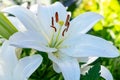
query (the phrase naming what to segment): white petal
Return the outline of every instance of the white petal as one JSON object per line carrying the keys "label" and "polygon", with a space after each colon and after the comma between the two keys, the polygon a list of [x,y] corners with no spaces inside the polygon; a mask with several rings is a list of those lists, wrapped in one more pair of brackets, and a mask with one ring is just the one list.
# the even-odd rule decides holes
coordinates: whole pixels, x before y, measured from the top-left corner
{"label": "white petal", "polygon": [[88,60],[85,64],[81,65],[81,69],[83,75],[84,73],[85,75],[86,71],[88,71],[91,66],[88,65],[90,64],[97,60],[99,58],[97,57],[88,57]]}
{"label": "white petal", "polygon": [[36,16],[30,11],[27,9],[23,7],[17,6],[13,6],[11,7],[6,8],[2,11],[15,15],[18,19],[19,17],[19,19],[29,31],[30,30],[36,29],[37,31],[37,27],[38,25]]}
{"label": "white petal", "polygon": [[80,15],[71,21],[70,24],[69,33],[68,31],[69,35],[71,33],[74,35],[78,33],[85,33],[89,31],[93,26],[94,25],[101,19],[104,18],[102,16],[96,13],[92,12],[88,12],[84,13]]}
{"label": "white petal", "polygon": [[85,62],[87,63],[83,64],[84,66],[88,65],[92,63],[98,59],[98,57],[80,57],[78,58],[79,62]]}
{"label": "white petal", "polygon": [[65,47],[60,49],[61,51],[62,52],[67,54],[68,55],[75,57],[91,57],[89,56],[94,57],[115,57],[119,56],[119,53],[116,47],[114,46],[109,42],[101,38],[86,34],[80,34],[82,35],[77,35],[68,39],[65,40],[62,44],[62,46],[66,46]]}
{"label": "white petal", "polygon": [[1,53],[1,45],[0,47],[0,55]]}
{"label": "white petal", "polygon": [[84,66],[82,64],[81,69],[81,74],[85,75],[89,70],[92,66],[86,66],[88,65]]}
{"label": "white petal", "polygon": [[[15,54],[15,47],[10,46],[8,41],[5,41],[2,46],[1,48],[0,59],[0,79],[3,80],[12,80],[11,72],[14,70],[15,65],[16,65],[18,60],[17,59],[16,55]],[[7,76],[7,77],[6,78],[6,76]]]}
{"label": "white petal", "polygon": [[101,78],[102,77],[106,80],[113,80],[112,74],[110,72],[106,67],[102,66],[101,67],[101,71],[100,69],[101,74]]}
{"label": "white petal", "polygon": [[4,80],[5,74],[3,64],[2,65],[0,60],[0,79]]}
{"label": "white petal", "polygon": [[57,49],[47,47],[47,41],[43,38],[45,37],[43,37],[39,34],[35,32],[27,31],[25,32],[18,32],[14,34],[14,35],[10,37],[10,44],[18,47],[25,48],[32,48],[40,51],[47,52],[53,52]]}
{"label": "white petal", "polygon": [[89,57],[89,59],[87,63],[85,64],[90,64],[97,60],[99,58],[97,57]]}
{"label": "white petal", "polygon": [[2,61],[3,59],[4,64],[5,62],[6,68],[7,70],[12,71],[13,70],[15,65],[17,64],[18,60],[15,53],[15,47],[11,46],[10,46],[8,41],[5,41],[2,46],[1,49],[1,51],[0,56]]}
{"label": "white petal", "polygon": [[38,4],[49,5],[51,4],[51,0],[37,0],[37,2]]}
{"label": "white petal", "polygon": [[53,70],[54,68],[55,72],[60,73],[61,71],[59,67],[56,63],[53,63]]}
{"label": "white petal", "polygon": [[42,62],[42,57],[39,55],[35,55],[31,56],[23,58],[20,60],[15,68],[13,75],[14,75],[14,80],[27,80],[30,76],[39,66]]}
{"label": "white petal", "polygon": [[[40,21],[44,27],[43,27],[46,33],[49,35],[52,28],[50,27],[52,23],[51,24],[52,20],[52,18],[53,16],[55,21],[55,13],[58,12],[59,18],[61,20],[65,22],[67,14],[66,9],[60,2],[57,2],[49,6],[47,6],[39,5],[38,10],[38,16]],[[46,15],[46,13],[47,13],[47,14]]]}
{"label": "white petal", "polygon": [[77,62],[87,62],[89,58],[87,57],[80,57],[76,59],[79,61]]}
{"label": "white petal", "polygon": [[30,9],[34,14],[38,14],[37,13],[38,4],[34,4],[36,5],[31,5]]}
{"label": "white petal", "polygon": [[59,53],[58,56],[60,57],[54,57],[56,56],[51,53],[48,54],[48,55],[51,60],[55,63],[56,63],[57,66],[56,67],[58,66],[59,71],[61,71],[63,75],[65,80],[79,80],[80,78],[80,70],[78,61],[74,58],[67,56],[62,53]]}
{"label": "white petal", "polygon": [[19,31],[26,31],[26,29],[23,24],[19,21],[20,20],[15,17],[8,17],[8,18],[17,29]]}
{"label": "white petal", "polygon": [[48,37],[45,32],[44,33],[43,27],[39,21],[36,15],[29,10],[23,7],[17,6],[11,6],[13,7],[9,7],[2,10],[3,11],[11,14],[15,16],[22,22],[26,29],[32,31],[36,31],[40,33],[38,34],[43,34],[48,40]]}

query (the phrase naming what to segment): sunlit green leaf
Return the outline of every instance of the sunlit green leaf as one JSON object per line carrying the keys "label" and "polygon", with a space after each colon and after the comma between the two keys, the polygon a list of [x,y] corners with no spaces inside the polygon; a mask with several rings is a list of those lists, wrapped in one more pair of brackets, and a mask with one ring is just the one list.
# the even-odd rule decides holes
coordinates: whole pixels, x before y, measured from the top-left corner
{"label": "sunlit green leaf", "polygon": [[1,11],[0,13],[0,35],[5,38],[8,39],[9,39],[9,38],[13,33],[17,32],[17,30],[14,26],[6,17]]}

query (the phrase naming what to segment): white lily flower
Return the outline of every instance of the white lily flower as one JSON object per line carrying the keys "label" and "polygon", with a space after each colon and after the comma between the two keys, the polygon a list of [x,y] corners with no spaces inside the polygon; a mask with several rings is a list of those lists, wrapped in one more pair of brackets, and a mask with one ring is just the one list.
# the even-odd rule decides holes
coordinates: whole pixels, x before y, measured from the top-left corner
{"label": "white lily flower", "polygon": [[9,42],[7,41],[5,41],[0,49],[0,80],[28,80],[28,79],[33,72],[38,68],[42,61],[42,57],[39,55],[35,55],[27,57],[21,58],[23,59],[18,60],[15,54],[15,47],[9,46]]}
{"label": "white lily flower", "polygon": [[13,17],[9,16],[8,19],[12,22],[10,23],[14,23],[13,24],[16,28],[17,30],[22,32],[26,31],[26,29],[23,24],[19,21],[20,20],[15,17]]}
{"label": "white lily flower", "polygon": [[104,57],[116,57],[120,54],[118,54],[118,50],[111,44],[107,41],[101,38],[90,35],[85,33],[91,29],[93,25],[101,19],[103,18],[102,16],[98,14],[93,12],[89,12],[82,14],[71,21],[70,20],[70,15],[66,10],[66,9],[61,3],[57,2],[49,6],[44,6],[40,5],[38,8],[38,12],[35,14],[31,12],[31,11],[19,6],[15,6],[4,9],[4,12],[7,12],[12,14],[16,16],[23,24],[26,27],[27,31],[23,32],[18,32],[11,37],[10,40],[12,45],[23,48],[33,48],[40,51],[47,52],[49,57],[53,62],[53,67],[56,72],[62,72],[63,76],[64,76],[65,80],[79,80],[80,78],[80,71],[78,58],[93,56]]}
{"label": "white lily flower", "polygon": [[[88,70],[93,66],[89,66],[89,64],[90,64],[96,60],[97,59],[99,58],[97,57],[89,57],[87,63],[82,65],[81,68],[81,74],[86,75],[84,74],[88,72]],[[106,80],[113,80],[113,77],[109,70],[105,67],[101,65],[100,74],[101,72],[100,76],[102,77]]]}

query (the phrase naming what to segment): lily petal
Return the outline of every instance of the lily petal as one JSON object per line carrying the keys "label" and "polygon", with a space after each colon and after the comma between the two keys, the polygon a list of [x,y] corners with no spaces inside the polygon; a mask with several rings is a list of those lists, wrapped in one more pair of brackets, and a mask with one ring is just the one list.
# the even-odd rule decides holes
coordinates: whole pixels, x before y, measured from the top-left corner
{"label": "lily petal", "polygon": [[[48,35],[50,34],[52,30],[51,29],[53,28],[50,27],[52,23],[51,23],[52,21],[52,17],[55,17],[55,13],[58,12],[59,21],[60,20],[61,20],[65,22],[67,16],[67,12],[65,7],[59,2],[57,2],[49,6],[47,6],[39,5],[38,8],[38,16],[39,20],[42,24],[44,27],[43,27],[45,31]],[[48,15],[45,14],[46,12],[47,14]],[[54,20],[55,22],[55,19]]]}
{"label": "lily petal", "polygon": [[69,34],[74,33],[74,34],[81,33],[85,33],[89,31],[93,26],[94,25],[101,19],[104,18],[102,16],[96,13],[92,12],[87,12],[85,13],[84,13],[80,15],[71,21],[70,24],[71,24],[69,30],[68,29],[69,33],[68,31]]}
{"label": "lily petal", "polygon": [[48,37],[41,26],[42,26],[40,22],[38,21],[38,17],[33,13],[29,10],[23,7],[19,6],[11,6],[13,7],[9,7],[2,10],[4,12],[5,12],[9,13],[17,17],[23,24],[27,30],[34,31],[32,30],[39,32],[39,34],[43,34],[46,38],[48,41]]}
{"label": "lily petal", "polygon": [[71,38],[72,39],[67,39],[61,44],[66,47],[60,49],[61,52],[64,53],[65,53],[70,56],[75,57],[90,57],[88,56],[95,57],[115,57],[119,56],[119,53],[116,47],[114,46],[109,42],[101,38],[86,34],[80,34],[82,35],[77,35]]}
{"label": "lily petal", "polygon": [[53,70],[54,68],[55,72],[60,73],[62,71],[58,68],[60,67],[55,63],[53,63]]}
{"label": "lily petal", "polygon": [[85,75],[89,70],[92,66],[85,65],[87,66],[81,66],[81,74]]}
{"label": "lily petal", "polygon": [[58,67],[59,68],[54,71],[58,70],[60,72],[61,71],[63,75],[65,80],[79,80],[80,78],[80,71],[79,64],[77,60],[77,59],[67,56],[66,56],[63,54],[62,53],[58,54],[59,56],[59,58],[56,58],[54,54],[53,56],[53,53],[49,53],[48,55],[51,60],[55,63],[56,63],[57,66],[56,65],[56,69]]}
{"label": "lily petal", "polygon": [[78,62],[86,62],[90,59],[87,57],[81,57],[77,58]]}
{"label": "lily petal", "polygon": [[89,57],[89,59],[86,64],[90,64],[97,60],[99,58],[97,57]]}
{"label": "lily petal", "polygon": [[[6,12],[11,14],[17,17],[18,19],[19,17],[19,19],[24,25],[28,30],[33,30],[34,29],[38,30],[37,25],[38,27],[37,18],[31,11],[26,9],[26,8],[18,6],[13,6],[11,7],[10,7],[3,9],[3,12]],[[22,14],[22,15],[21,16],[21,14]]]}
{"label": "lily petal", "polygon": [[[18,60],[15,53],[15,47],[9,45],[9,41],[5,41],[2,46],[1,49],[0,57],[2,61],[3,60],[6,65],[7,68],[5,69],[12,70],[13,70],[15,65],[16,65]],[[12,65],[11,63],[12,61]]]}
{"label": "lily petal", "polygon": [[88,57],[88,60],[85,64],[81,65],[81,74],[84,74],[84,76],[87,71],[88,73],[88,70],[92,67],[88,65],[94,62],[94,61],[98,59],[98,57]]}
{"label": "lily petal", "polygon": [[25,31],[27,32],[18,32],[14,34],[14,35],[10,37],[10,44],[18,47],[25,48],[32,48],[40,51],[47,52],[52,52],[56,51],[56,49],[47,47],[47,42],[45,38],[44,40],[44,36],[43,38],[40,34],[38,34],[35,32],[29,31]]}
{"label": "lily petal", "polygon": [[[5,80],[4,77],[5,79],[5,74],[3,65],[0,60],[0,78],[1,80]],[[6,78],[6,80],[7,80],[7,79]]]}
{"label": "lily petal", "polygon": [[101,78],[102,77],[106,80],[113,80],[112,74],[110,72],[106,67],[102,66],[101,67],[101,71],[100,69],[101,74]]}
{"label": "lily petal", "polygon": [[36,5],[31,5],[30,9],[34,14],[38,14],[37,13],[38,4],[34,4]]}
{"label": "lily petal", "polygon": [[17,30],[22,32],[25,31],[26,31],[26,29],[23,24],[19,21],[20,20],[15,17],[8,17],[8,18],[17,29]]}
{"label": "lily petal", "polygon": [[[0,78],[1,80],[5,80],[12,79],[11,73],[14,69],[14,67],[17,63],[18,62],[17,58],[15,54],[15,47],[13,47],[9,45],[9,41],[5,41],[0,49],[1,49],[0,56]],[[6,78],[6,76],[7,76],[7,77]]]}
{"label": "lily petal", "polygon": [[13,75],[14,75],[14,80],[27,80],[30,76],[39,66],[42,62],[42,57],[39,55],[35,55],[31,56],[23,58],[20,60],[15,68]]}

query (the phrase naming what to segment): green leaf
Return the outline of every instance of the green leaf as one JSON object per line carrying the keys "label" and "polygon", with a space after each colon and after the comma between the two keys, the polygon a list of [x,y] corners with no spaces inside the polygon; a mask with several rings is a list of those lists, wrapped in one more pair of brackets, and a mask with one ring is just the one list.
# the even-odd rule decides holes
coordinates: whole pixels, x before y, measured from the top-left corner
{"label": "green leaf", "polygon": [[100,80],[100,63],[95,64],[92,68],[89,69],[88,73],[85,74],[87,75],[82,75],[81,78],[81,80]]}
{"label": "green leaf", "polygon": [[17,30],[14,26],[6,17],[1,11],[0,13],[0,35],[5,38],[8,39],[9,39],[9,38],[13,33],[17,32]]}

